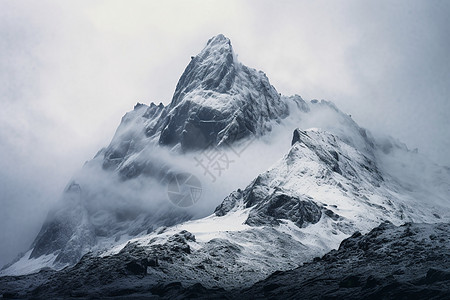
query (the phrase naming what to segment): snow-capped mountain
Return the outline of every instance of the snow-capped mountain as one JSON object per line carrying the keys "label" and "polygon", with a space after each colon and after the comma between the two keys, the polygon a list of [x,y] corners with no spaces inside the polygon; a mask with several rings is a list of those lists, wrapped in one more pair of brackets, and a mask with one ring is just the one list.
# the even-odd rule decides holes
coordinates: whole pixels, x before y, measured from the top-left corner
{"label": "snow-capped mountain", "polygon": [[[450,222],[450,169],[436,165],[391,137],[374,137],[330,102],[313,100],[307,103],[299,96],[280,96],[264,74],[243,65],[237,61],[229,40],[222,35],[211,38],[200,54],[193,58],[181,77],[169,106],[139,104],[125,115],[110,144],[87,163],[66,189],[58,207],[51,212],[30,250],[2,272],[2,276],[35,272],[46,266],[57,269],[76,264],[57,273],[60,284],[52,284],[56,294],[69,279],[75,284],[72,288],[85,296],[83,291],[106,282],[110,287],[144,285],[150,289],[171,282],[181,282],[185,287],[199,283],[204,287],[229,289],[248,287],[276,271],[293,269],[338,247],[341,242],[357,231],[366,233],[384,221],[399,225],[408,222]],[[188,208],[177,207],[167,200],[167,186],[174,174],[187,171],[202,179],[206,213],[199,214],[196,204]],[[227,157],[237,153],[236,149],[242,149],[234,159],[234,164],[216,176],[212,182],[206,179],[211,170],[199,168],[199,158],[205,155]],[[128,275],[140,276],[138,281],[130,284]]]}
{"label": "snow-capped mountain", "polygon": [[137,104],[133,110],[124,116],[109,146],[99,152],[94,159],[88,162],[68,186],[58,206],[50,214],[32,246],[31,252],[25,254],[30,258],[53,262],[59,268],[76,262],[87,252],[107,238],[118,239],[125,235],[130,236],[149,231],[161,225],[172,225],[191,218],[195,213],[175,207],[168,202],[166,192],[161,184],[165,185],[172,175],[182,169],[177,162],[177,153],[201,149],[228,146],[246,137],[258,137],[271,130],[272,125],[288,115],[288,107],[263,73],[247,67],[237,61],[229,39],[219,34],[209,40],[204,49],[192,59],[178,82],[172,101],[169,106]]}

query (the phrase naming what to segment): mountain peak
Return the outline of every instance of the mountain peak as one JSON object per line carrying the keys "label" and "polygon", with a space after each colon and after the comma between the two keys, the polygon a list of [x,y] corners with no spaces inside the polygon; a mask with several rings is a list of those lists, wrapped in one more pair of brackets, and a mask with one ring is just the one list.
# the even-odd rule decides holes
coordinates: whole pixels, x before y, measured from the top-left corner
{"label": "mountain peak", "polygon": [[231,43],[230,39],[226,37],[222,34],[219,34],[209,39],[207,43],[207,46],[217,46],[215,45],[224,46],[230,46],[231,48]]}
{"label": "mountain peak", "polygon": [[288,115],[288,108],[286,104],[264,74],[254,69],[249,68],[237,61],[230,40],[223,35],[220,34],[209,39],[206,45],[198,55],[192,58],[178,82],[172,101],[164,118],[160,123],[162,128],[159,140],[160,145],[176,146],[179,142],[182,150],[199,149],[204,149],[212,145],[228,144],[248,136],[260,136],[270,127],[269,123],[274,120],[280,120]]}
{"label": "mountain peak", "polygon": [[182,75],[177,85],[172,101],[171,105],[176,106],[181,102],[185,95],[194,90],[200,88],[204,90],[209,90],[220,93],[225,93],[230,90],[234,81],[236,74],[235,66],[236,64],[235,57],[230,40],[220,33],[208,40],[207,44],[197,56],[192,57],[191,61]]}

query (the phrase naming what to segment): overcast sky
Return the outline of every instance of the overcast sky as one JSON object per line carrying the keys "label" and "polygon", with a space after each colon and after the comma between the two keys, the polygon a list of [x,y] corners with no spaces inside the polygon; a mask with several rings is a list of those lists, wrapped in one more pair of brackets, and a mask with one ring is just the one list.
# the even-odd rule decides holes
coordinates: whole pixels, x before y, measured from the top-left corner
{"label": "overcast sky", "polygon": [[450,71],[450,1],[195,1],[13,1],[1,0],[0,8],[0,265],[13,258],[19,250],[26,250],[39,229],[51,204],[55,202],[73,173],[102,147],[108,144],[123,114],[139,102],[169,103],[178,79],[193,55],[197,54],[211,36],[222,33],[230,38],[240,61],[247,65],[264,71],[279,92],[288,95],[297,93],[307,100],[316,98],[331,100],[363,126],[373,131],[390,134],[442,164],[450,165],[450,103],[449,99]]}

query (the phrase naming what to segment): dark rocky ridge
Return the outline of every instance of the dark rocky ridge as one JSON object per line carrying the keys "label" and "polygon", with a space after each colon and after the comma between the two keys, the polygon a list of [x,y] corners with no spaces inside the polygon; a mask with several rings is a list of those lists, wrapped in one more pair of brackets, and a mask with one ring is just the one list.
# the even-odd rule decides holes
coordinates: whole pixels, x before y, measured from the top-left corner
{"label": "dark rocky ridge", "polygon": [[[278,299],[431,299],[450,299],[450,224],[414,224],[410,223],[397,227],[389,223],[383,223],[365,235],[356,233],[342,242],[338,250],[333,250],[325,255],[290,271],[276,272],[267,278],[246,289],[225,290],[221,288],[206,288],[202,285],[189,280],[189,276],[214,276],[214,272],[202,272],[205,265],[190,275],[170,271],[175,262],[190,261],[191,251],[188,243],[196,238],[188,232],[181,232],[171,237],[166,244],[155,247],[150,253],[133,244],[127,245],[119,254],[104,258],[85,256],[76,266],[57,272],[45,270],[33,275],[0,278],[0,293],[5,298],[33,298],[37,299],[64,298],[86,299],[96,297],[108,299],[125,297],[133,299],[148,297],[152,299],[180,299],[187,297],[194,299]],[[240,251],[236,246],[223,244],[223,250],[215,253],[220,256],[227,255],[227,250]],[[213,268],[220,268],[220,262],[211,262]],[[173,277],[167,277],[167,272],[171,273]]]}
{"label": "dark rocky ridge", "polygon": [[294,222],[299,227],[305,227],[309,224],[314,224],[318,222],[322,216],[321,209],[313,200],[306,196],[303,200],[280,192],[275,192],[262,201],[259,202],[251,212],[245,223],[252,226],[271,225],[279,225],[281,219],[288,219]]}

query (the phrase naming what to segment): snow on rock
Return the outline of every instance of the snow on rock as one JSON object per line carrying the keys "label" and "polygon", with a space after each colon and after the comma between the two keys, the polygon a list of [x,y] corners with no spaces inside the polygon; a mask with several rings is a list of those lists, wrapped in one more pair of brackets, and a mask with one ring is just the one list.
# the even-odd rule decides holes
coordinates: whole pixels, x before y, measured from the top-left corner
{"label": "snow on rock", "polygon": [[[398,225],[408,222],[448,222],[450,218],[450,169],[435,165],[392,138],[373,136],[330,102],[314,100],[308,103],[299,96],[280,96],[263,73],[247,67],[237,61],[229,39],[219,34],[210,40],[200,54],[193,57],[179,81],[171,103],[167,106],[138,104],[124,116],[109,146],[103,149],[76,174],[64,193],[58,206],[53,209],[28,253],[2,271],[1,275],[13,275],[34,272],[46,267],[58,269],[81,262],[64,273],[82,279],[84,270],[97,265],[116,271],[114,281],[124,272],[152,274],[153,284],[175,280],[191,283],[200,282],[205,286],[237,287],[250,285],[277,270],[290,269],[338,247],[340,242],[357,231],[365,233],[386,220]],[[212,208],[220,203],[212,216],[210,209],[196,220],[190,220],[198,214],[197,207],[182,209],[171,204],[167,199],[167,182],[171,174],[182,171],[203,175],[192,164],[195,155],[208,148],[213,156],[225,150],[225,145],[253,142],[232,171],[218,179],[218,185],[209,185],[203,181],[203,189]]]}
{"label": "snow on rock", "polygon": [[173,146],[179,144],[183,150],[202,149],[212,146],[219,146],[225,143],[229,144],[248,136],[259,136],[271,130],[268,126],[269,121],[283,119],[289,114],[288,107],[277,92],[263,72],[249,68],[238,62],[232,48],[230,40],[221,34],[210,39],[201,53],[192,59],[178,82],[172,101],[168,108],[169,112],[160,123],[162,124],[159,144]]}

